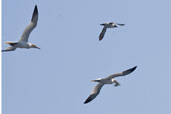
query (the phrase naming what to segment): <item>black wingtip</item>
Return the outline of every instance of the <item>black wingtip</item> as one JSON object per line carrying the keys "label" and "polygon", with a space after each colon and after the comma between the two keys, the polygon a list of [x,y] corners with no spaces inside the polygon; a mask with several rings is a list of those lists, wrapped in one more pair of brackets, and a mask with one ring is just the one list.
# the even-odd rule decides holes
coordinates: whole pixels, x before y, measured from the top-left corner
{"label": "black wingtip", "polygon": [[99,36],[99,40],[100,42],[103,38],[104,36],[101,32]]}
{"label": "black wingtip", "polygon": [[91,101],[88,97],[84,103],[85,104],[89,103]]}
{"label": "black wingtip", "polygon": [[36,4],[34,10],[33,14],[38,14],[38,9]]}
{"label": "black wingtip", "polygon": [[134,68],[128,69],[132,72],[138,67],[136,66],[132,67]]}
{"label": "black wingtip", "polygon": [[125,24],[116,23],[118,24],[116,25],[125,26]]}
{"label": "black wingtip", "polygon": [[90,95],[86,100],[84,103],[85,104],[86,104],[93,100],[92,97],[94,95]]}
{"label": "black wingtip", "polygon": [[84,104],[87,104],[89,102],[85,101]]}
{"label": "black wingtip", "polygon": [[132,73],[137,67],[138,66],[134,66],[134,67],[129,69],[125,71],[123,71],[123,73],[128,74]]}
{"label": "black wingtip", "polygon": [[87,99],[84,103],[85,104],[89,103],[91,100]]}
{"label": "black wingtip", "polygon": [[38,9],[36,4],[35,6],[32,17],[31,21],[33,21],[34,17],[37,15],[38,17]]}
{"label": "black wingtip", "polygon": [[103,38],[99,38],[99,41],[103,40],[101,39]]}

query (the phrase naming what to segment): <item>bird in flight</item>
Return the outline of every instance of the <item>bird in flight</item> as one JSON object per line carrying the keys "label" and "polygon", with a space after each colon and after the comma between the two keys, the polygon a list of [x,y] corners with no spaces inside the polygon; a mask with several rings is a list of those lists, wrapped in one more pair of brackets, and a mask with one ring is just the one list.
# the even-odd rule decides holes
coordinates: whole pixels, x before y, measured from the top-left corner
{"label": "bird in flight", "polygon": [[115,28],[119,26],[117,25],[122,26],[126,25],[124,24],[122,24],[111,22],[110,23],[106,23],[100,24],[100,25],[104,26],[99,36],[99,40],[100,42],[103,38],[108,27],[109,28]]}
{"label": "bird in flight", "polygon": [[32,17],[30,24],[25,28],[25,29],[21,37],[18,42],[15,42],[7,41],[5,43],[11,46],[9,47],[4,50],[2,50],[2,52],[13,51],[17,48],[24,48],[28,49],[31,48],[35,48],[40,49],[39,47],[34,44],[28,42],[28,40],[29,36],[32,31],[36,26],[38,21],[38,9],[36,4],[33,12]]}
{"label": "bird in flight", "polygon": [[95,99],[98,94],[99,94],[101,89],[103,86],[103,85],[107,84],[111,84],[115,83],[114,87],[115,86],[116,87],[120,85],[119,82],[118,82],[114,79],[115,77],[124,76],[129,74],[133,72],[137,67],[136,65],[135,67],[131,68],[120,73],[116,73],[109,76],[105,78],[99,78],[95,80],[92,80],[92,82],[98,82],[98,84],[93,88],[89,97],[85,100],[84,104],[88,103],[94,99]]}

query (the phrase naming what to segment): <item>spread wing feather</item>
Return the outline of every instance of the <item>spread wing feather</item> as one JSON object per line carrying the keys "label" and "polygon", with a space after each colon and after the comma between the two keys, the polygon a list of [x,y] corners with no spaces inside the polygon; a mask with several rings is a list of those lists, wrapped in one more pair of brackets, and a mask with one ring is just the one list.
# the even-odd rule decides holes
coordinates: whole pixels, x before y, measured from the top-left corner
{"label": "spread wing feather", "polygon": [[100,42],[103,38],[107,29],[108,28],[104,27],[101,32],[99,36],[99,40]]}
{"label": "spread wing feather", "polygon": [[84,103],[85,104],[91,101],[96,98],[96,97],[100,92],[100,91],[104,84],[100,83],[98,83],[93,89],[90,95],[86,100]]}
{"label": "spread wing feather", "polygon": [[35,27],[36,27],[38,19],[38,12],[37,5],[36,5],[33,12],[32,17],[30,24],[26,27],[19,41],[20,42],[28,42],[28,39],[30,34]]}
{"label": "spread wing feather", "polygon": [[137,67],[136,65],[135,67],[131,68],[120,73],[116,73],[111,75],[106,78],[104,78],[110,80],[116,77],[123,76],[127,75],[133,72]]}
{"label": "spread wing feather", "polygon": [[13,51],[16,49],[15,47],[11,46],[9,47],[4,50],[2,50],[2,52]]}

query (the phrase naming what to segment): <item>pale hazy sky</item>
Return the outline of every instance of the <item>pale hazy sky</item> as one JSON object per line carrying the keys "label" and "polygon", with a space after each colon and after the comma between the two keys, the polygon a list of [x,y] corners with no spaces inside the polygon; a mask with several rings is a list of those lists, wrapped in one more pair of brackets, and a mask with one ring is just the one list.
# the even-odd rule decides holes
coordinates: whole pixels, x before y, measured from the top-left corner
{"label": "pale hazy sky", "polygon": [[[36,49],[18,49],[13,52],[2,53],[2,96],[3,114],[92,114],[112,114],[170,114],[171,99],[170,84],[171,76],[171,31],[170,27],[171,25],[171,1],[169,0],[112,0],[59,0],[2,0],[2,49],[8,47],[3,41],[17,41],[20,37],[25,27],[29,24],[35,4],[38,6],[39,16],[38,24],[31,34],[29,41],[35,44],[41,48],[40,50]],[[98,78],[102,78],[114,73],[122,71],[137,65],[138,66],[135,72],[125,77],[117,78],[121,85],[117,88],[112,85],[104,86],[99,96],[91,102],[85,105],[83,103],[90,93],[92,88],[97,84],[89,81]],[[112,22],[125,23],[125,26],[114,29],[108,29],[103,40],[99,43],[98,36],[102,29],[101,23]]]}

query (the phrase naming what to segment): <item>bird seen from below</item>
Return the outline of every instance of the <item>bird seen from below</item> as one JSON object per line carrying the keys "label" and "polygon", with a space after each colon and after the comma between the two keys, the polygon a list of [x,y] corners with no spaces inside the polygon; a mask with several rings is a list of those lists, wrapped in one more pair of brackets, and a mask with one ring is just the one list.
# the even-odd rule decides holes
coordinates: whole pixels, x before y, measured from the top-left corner
{"label": "bird seen from below", "polygon": [[110,23],[106,23],[100,24],[100,25],[104,26],[99,36],[99,40],[100,42],[103,38],[108,27],[109,28],[117,28],[119,24],[119,26],[124,26],[126,24],[122,24],[111,22]]}
{"label": "bird seen from below", "polygon": [[116,87],[120,85],[119,82],[118,82],[114,79],[115,77],[124,76],[129,74],[133,72],[137,67],[136,65],[135,67],[131,68],[120,73],[116,73],[109,76],[105,78],[99,78],[95,80],[92,80],[92,82],[98,82],[98,84],[93,88],[89,97],[85,100],[84,104],[88,103],[94,99],[95,99],[98,94],[99,94],[101,89],[103,86],[103,85],[108,84],[114,84],[112,83],[116,84],[114,86]]}
{"label": "bird seen from below", "polygon": [[7,41],[5,43],[11,46],[9,47],[4,50],[2,50],[2,52],[13,51],[17,48],[24,48],[28,49],[30,48],[34,48],[41,49],[34,44],[28,42],[28,40],[29,36],[32,31],[36,26],[38,21],[38,9],[36,4],[33,12],[32,17],[32,18],[30,23],[25,29],[21,37],[18,42],[15,42]]}

